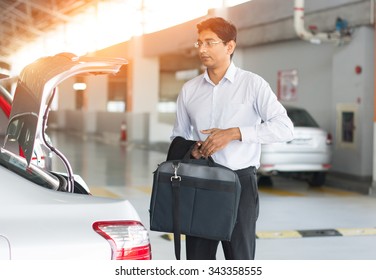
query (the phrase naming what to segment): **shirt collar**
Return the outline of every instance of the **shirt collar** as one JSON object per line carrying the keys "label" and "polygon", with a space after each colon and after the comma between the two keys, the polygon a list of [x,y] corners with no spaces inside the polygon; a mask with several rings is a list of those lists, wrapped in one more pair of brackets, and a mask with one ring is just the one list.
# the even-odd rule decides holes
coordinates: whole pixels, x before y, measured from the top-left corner
{"label": "shirt collar", "polygon": [[[232,84],[233,83],[235,79],[236,67],[233,62],[231,62],[222,80],[225,79],[229,80]],[[204,74],[204,77],[207,82],[212,83],[208,74],[207,69]]]}
{"label": "shirt collar", "polygon": [[224,77],[225,78],[231,82],[232,83],[233,83],[235,79],[236,67],[232,61]]}

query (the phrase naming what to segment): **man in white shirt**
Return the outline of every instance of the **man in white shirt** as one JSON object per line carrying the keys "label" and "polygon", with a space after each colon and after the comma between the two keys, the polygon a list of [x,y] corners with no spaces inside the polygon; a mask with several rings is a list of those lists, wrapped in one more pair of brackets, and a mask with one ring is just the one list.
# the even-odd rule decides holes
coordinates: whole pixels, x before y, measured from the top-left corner
{"label": "man in white shirt", "polygon": [[[217,17],[205,20],[197,25],[198,33],[198,39],[195,45],[198,49],[201,62],[206,68],[205,73],[185,83],[178,97],[176,118],[171,139],[180,136],[186,139],[197,141],[191,155],[196,158],[211,156],[215,161],[236,171],[239,176],[242,187],[237,223],[233,232],[231,241],[221,241],[226,259],[254,259],[255,255],[256,226],[259,204],[256,171],[260,164],[261,144],[268,143],[290,141],[293,137],[293,125],[286,112],[267,82],[256,74],[237,68],[231,60],[236,46],[237,31],[235,26],[222,18]],[[186,243],[187,259],[216,259],[216,253],[219,242],[191,236],[186,236]]]}

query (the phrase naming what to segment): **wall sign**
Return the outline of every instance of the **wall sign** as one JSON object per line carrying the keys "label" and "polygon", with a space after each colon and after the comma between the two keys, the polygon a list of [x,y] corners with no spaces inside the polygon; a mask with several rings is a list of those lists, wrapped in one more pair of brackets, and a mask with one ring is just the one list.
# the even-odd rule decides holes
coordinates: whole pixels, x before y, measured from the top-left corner
{"label": "wall sign", "polygon": [[297,70],[292,69],[294,70],[282,70],[278,71],[278,79],[277,96],[279,100],[284,101],[292,101],[297,99],[297,95],[298,77]]}

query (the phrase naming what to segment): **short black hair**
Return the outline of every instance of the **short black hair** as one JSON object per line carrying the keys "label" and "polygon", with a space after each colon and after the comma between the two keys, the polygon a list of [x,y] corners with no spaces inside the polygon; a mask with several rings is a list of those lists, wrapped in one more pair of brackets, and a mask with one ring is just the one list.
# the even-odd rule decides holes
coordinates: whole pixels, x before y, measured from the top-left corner
{"label": "short black hair", "polygon": [[204,30],[209,29],[213,32],[222,40],[227,43],[228,42],[232,40],[236,42],[237,34],[237,29],[234,24],[220,17],[214,17],[207,19],[197,24],[197,29],[199,34],[201,32]]}

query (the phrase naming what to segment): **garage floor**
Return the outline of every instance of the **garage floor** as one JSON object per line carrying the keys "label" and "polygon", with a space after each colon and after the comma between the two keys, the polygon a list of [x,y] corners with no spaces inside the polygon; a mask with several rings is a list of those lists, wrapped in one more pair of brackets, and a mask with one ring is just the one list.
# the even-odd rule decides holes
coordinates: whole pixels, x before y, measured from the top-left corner
{"label": "garage floor", "polygon": [[[273,186],[259,186],[260,192],[260,215],[258,221],[256,259],[263,260],[357,260],[376,260],[376,197],[343,190],[334,187],[310,188],[305,182],[281,177],[273,177]],[[151,190],[153,172],[159,163],[165,160],[167,145],[163,144],[157,144],[150,147],[139,144],[126,144],[115,141],[107,142],[102,139],[53,131],[48,133],[54,144],[69,160],[75,173],[81,175],[90,187],[94,195],[116,197],[129,199],[139,213],[144,224],[148,229],[149,223],[148,212]],[[174,259],[173,243],[170,234],[155,232],[150,232],[153,254],[153,259],[162,260]],[[53,164],[55,170],[64,171],[60,162],[54,157]],[[218,259],[223,259],[222,249],[218,247]],[[184,258],[184,237],[182,243],[182,258]]]}

